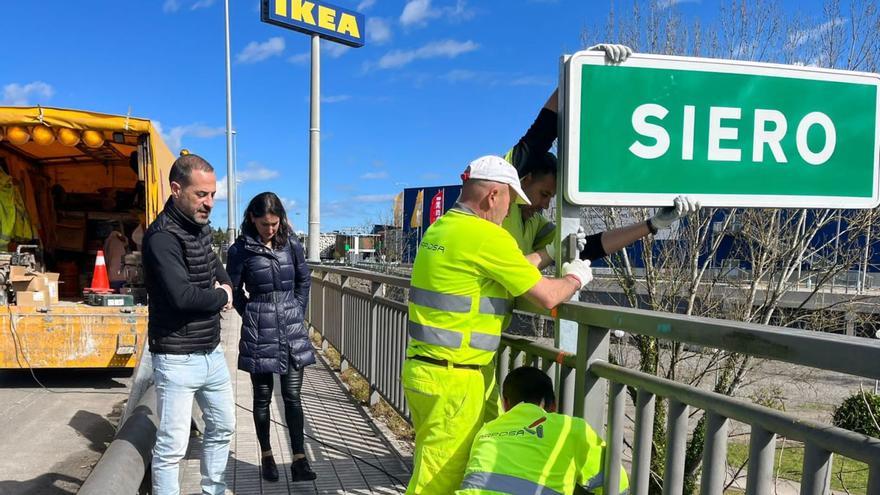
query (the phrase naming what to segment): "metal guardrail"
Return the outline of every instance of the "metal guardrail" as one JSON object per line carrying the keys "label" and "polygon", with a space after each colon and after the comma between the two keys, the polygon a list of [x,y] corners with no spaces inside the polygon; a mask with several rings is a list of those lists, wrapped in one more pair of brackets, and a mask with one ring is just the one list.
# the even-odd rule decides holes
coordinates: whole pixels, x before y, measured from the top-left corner
{"label": "metal guardrail", "polygon": [[[860,338],[627,308],[572,302],[558,307],[559,318],[578,322],[577,352],[572,354],[522,338],[503,336],[499,350],[498,377],[502,381],[509,370],[527,363],[541,368],[554,377],[560,411],[585,418],[601,435],[607,428],[604,493],[616,493],[623,447],[626,387],[636,390],[634,446],[630,494],[648,494],[654,414],[657,400],[668,400],[666,467],[664,471],[664,494],[682,494],[689,408],[703,409],[708,416],[700,494],[721,494],[726,474],[727,432],[730,419],[751,425],[746,494],[755,495],[774,493],[773,468],[777,434],[805,443],[801,494],[817,495],[829,493],[833,452],[866,463],[870,468],[867,494],[880,495],[880,440],[836,427],[802,420],[769,408],[607,363],[610,329],[621,329],[630,333],[718,349],[880,380],[880,342]],[[313,281],[309,316],[311,324],[371,383],[374,397],[381,396],[406,418],[408,412],[399,378],[406,346],[407,305],[383,296],[388,287],[409,289],[409,279],[358,270],[312,265]],[[366,290],[354,289],[358,281]]]}

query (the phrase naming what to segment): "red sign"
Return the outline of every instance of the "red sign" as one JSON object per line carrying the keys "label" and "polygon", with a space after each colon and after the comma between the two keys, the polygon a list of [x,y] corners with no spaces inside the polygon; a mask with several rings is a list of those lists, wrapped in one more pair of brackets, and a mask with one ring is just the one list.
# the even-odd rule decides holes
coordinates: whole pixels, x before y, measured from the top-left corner
{"label": "red sign", "polygon": [[429,225],[434,223],[439,217],[443,215],[444,211],[444,189],[440,189],[433,197],[431,201],[430,212]]}

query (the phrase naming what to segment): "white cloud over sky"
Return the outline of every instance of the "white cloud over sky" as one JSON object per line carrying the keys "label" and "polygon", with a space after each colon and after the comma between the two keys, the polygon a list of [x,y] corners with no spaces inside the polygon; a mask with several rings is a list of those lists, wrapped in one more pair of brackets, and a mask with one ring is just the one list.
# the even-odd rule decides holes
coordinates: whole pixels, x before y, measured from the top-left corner
{"label": "white cloud over sky", "polygon": [[36,103],[43,103],[51,98],[55,93],[54,88],[50,85],[41,81],[34,81],[29,83],[23,84],[13,83],[3,86],[2,97],[0,100],[1,105],[24,106]]}
{"label": "white cloud over sky", "polygon": [[183,140],[185,137],[200,138],[205,139],[223,135],[225,134],[225,127],[212,127],[200,123],[196,123],[173,127],[166,134],[160,122],[156,121],[151,122],[157,129],[168,146],[175,152],[179,151],[183,146]]}
{"label": "white cloud over sky", "polygon": [[285,48],[285,42],[283,37],[273,37],[264,42],[253,41],[247,44],[243,50],[235,56],[238,63],[254,63],[262,61],[275,56],[281,55]]}
{"label": "white cloud over sky", "polygon": [[454,58],[462,54],[473,51],[478,49],[479,45],[472,41],[441,40],[429,43],[415,49],[409,50],[394,50],[387,53],[378,60],[373,66],[383,69],[389,69],[402,67],[416,60],[422,59],[443,58]]}
{"label": "white cloud over sky", "polygon": [[366,26],[366,33],[369,43],[382,44],[387,42],[391,39],[392,35],[389,21],[379,17],[371,17],[367,19]]}
{"label": "white cloud over sky", "polygon": [[277,178],[281,175],[277,170],[269,169],[260,163],[255,161],[250,161],[244,168],[237,171],[237,180],[241,182],[252,181],[264,181]]}
{"label": "white cloud over sky", "polygon": [[468,8],[465,0],[457,0],[454,6],[436,7],[432,6],[432,0],[409,0],[404,7],[399,19],[401,25],[408,28],[413,27],[425,27],[431,19],[446,18],[453,21],[471,19],[475,13]]}

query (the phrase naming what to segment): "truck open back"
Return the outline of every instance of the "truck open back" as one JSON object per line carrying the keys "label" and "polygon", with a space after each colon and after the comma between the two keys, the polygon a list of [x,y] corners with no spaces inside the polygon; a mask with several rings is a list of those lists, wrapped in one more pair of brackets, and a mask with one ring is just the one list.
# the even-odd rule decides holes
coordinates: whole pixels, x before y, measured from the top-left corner
{"label": "truck open back", "polygon": [[[129,258],[139,260],[139,236],[157,215],[169,193],[168,174],[174,157],[150,120],[84,111],[39,107],[0,107],[0,265],[21,263],[23,256],[12,252],[15,245],[32,244],[36,266],[28,267],[28,276],[43,277],[58,293],[41,292],[20,283],[17,292],[6,268],[6,281],[0,275],[0,368],[80,368],[133,367],[137,362],[146,334],[147,312],[137,278],[138,267],[128,264]],[[122,267],[117,258],[109,269],[116,272],[114,285],[129,296],[117,296],[105,305],[86,305],[82,290],[90,286],[97,254],[114,235],[118,253],[125,254],[127,279],[119,280]]]}

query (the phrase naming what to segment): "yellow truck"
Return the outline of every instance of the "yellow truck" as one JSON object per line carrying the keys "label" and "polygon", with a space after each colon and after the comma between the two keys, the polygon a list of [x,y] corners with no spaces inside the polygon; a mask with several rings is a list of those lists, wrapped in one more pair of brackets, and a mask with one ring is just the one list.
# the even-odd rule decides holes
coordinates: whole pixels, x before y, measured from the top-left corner
{"label": "yellow truck", "polygon": [[[141,297],[143,290],[136,281],[139,240],[145,228],[155,218],[169,195],[168,175],[174,156],[163,141],[156,126],[146,119],[76,110],[41,107],[0,107],[0,267],[6,275],[0,286],[0,369],[25,368],[134,368],[146,337],[147,310]],[[128,280],[115,281],[127,295],[114,296],[120,305],[89,305],[84,302],[83,289],[90,287],[98,252],[103,251],[112,236],[116,252],[124,255]],[[118,280],[121,269],[118,258],[114,269]],[[27,255],[34,266],[23,266]]]}

